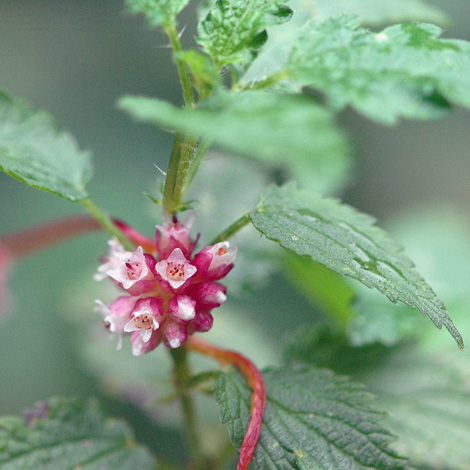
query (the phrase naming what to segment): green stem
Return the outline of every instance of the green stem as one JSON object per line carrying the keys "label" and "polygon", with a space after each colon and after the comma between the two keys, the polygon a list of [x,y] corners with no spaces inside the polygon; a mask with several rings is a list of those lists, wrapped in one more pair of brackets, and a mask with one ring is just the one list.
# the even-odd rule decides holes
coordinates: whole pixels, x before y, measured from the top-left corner
{"label": "green stem", "polygon": [[235,92],[240,92],[249,89],[257,90],[258,89],[263,89],[269,87],[278,83],[281,81],[290,78],[289,74],[286,70],[282,69],[281,70],[266,78],[249,85],[245,84],[236,84],[231,90]]}
{"label": "green stem", "polygon": [[210,244],[211,245],[228,240],[232,236],[245,226],[251,222],[249,213],[246,213],[215,238]]}
{"label": "green stem", "polygon": [[173,378],[176,392],[180,397],[182,410],[185,421],[191,461],[191,468],[195,470],[206,470],[206,463],[201,448],[195,411],[193,401],[190,394],[187,389],[187,383],[190,378],[190,372],[187,357],[187,351],[183,348],[170,349],[170,352],[174,363]]}
{"label": "green stem", "polygon": [[166,176],[164,189],[162,206],[164,211],[168,213],[175,213],[177,210],[177,203],[175,203],[176,182],[178,173],[178,168],[181,156],[181,148],[184,142],[184,136],[181,134],[176,134],[174,140]]}
{"label": "green stem", "polygon": [[[197,140],[179,133],[176,134],[171,153],[165,184],[163,200],[163,208],[166,212],[174,214],[181,208],[182,204],[183,190],[185,179],[191,165],[191,162],[197,146]],[[190,76],[184,60],[180,57],[182,50],[180,39],[174,25],[165,25],[164,29],[170,41],[174,54],[178,72],[182,88],[184,101],[186,108],[194,108],[196,104]]]}
{"label": "green stem", "polygon": [[197,140],[190,138],[178,133],[175,138],[170,156],[170,160],[166,176],[162,207],[166,213],[174,214],[181,209],[186,177],[189,171],[194,153],[197,146]]}
{"label": "green stem", "polygon": [[80,202],[94,219],[112,236],[116,238],[123,246],[127,250],[132,251],[135,249],[135,245],[129,240],[105,213],[90,199],[85,199],[80,201]]}
{"label": "green stem", "polygon": [[164,25],[164,30],[170,40],[170,43],[174,53],[175,59],[180,80],[183,92],[184,101],[186,107],[195,107],[196,104],[190,76],[186,65],[184,61],[180,56],[181,52],[183,51],[178,33],[173,25]]}
{"label": "green stem", "polygon": [[181,192],[183,196],[188,189],[193,180],[206,153],[210,146],[210,140],[202,140],[199,144],[191,160],[184,179],[182,188]]}

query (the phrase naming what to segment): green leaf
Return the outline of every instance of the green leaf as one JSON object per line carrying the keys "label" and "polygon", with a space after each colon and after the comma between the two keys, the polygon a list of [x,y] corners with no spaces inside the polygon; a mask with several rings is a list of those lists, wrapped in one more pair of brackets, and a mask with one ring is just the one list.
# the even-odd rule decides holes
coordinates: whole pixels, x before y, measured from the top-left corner
{"label": "green leaf", "polygon": [[176,17],[181,10],[185,7],[189,0],[126,0],[126,7],[131,13],[138,14],[144,14],[149,25],[153,27],[161,25],[166,26],[170,26],[174,25]]}
{"label": "green leaf", "polygon": [[310,86],[325,93],[332,107],[338,110],[349,105],[369,118],[388,124],[394,123],[401,117],[423,119],[442,116],[452,103],[470,107],[470,43],[462,40],[438,39],[442,31],[439,27],[429,24],[409,23],[392,26],[379,33],[374,33],[359,27],[358,17],[343,16],[323,22],[319,25],[309,24],[300,35],[286,65],[287,72],[302,84]]}
{"label": "green leaf", "polygon": [[[470,303],[470,267],[468,261],[470,257],[470,227],[465,213],[448,207],[433,206],[418,206],[404,212],[397,214],[386,222],[389,229],[401,242],[416,264],[420,272],[436,289],[439,295],[445,302],[454,320],[464,337],[470,334],[470,325],[467,320]],[[392,345],[405,338],[414,338],[422,344],[426,343],[431,351],[435,350],[436,345],[443,343],[448,345],[446,338],[436,334],[435,330],[420,330],[417,318],[411,317],[408,307],[401,305],[397,308],[391,308],[382,297],[367,289],[357,289],[357,299],[354,305],[354,315],[350,327],[350,334],[353,344],[359,345],[377,341]]]}
{"label": "green leaf", "polygon": [[418,274],[409,258],[403,254],[400,247],[388,237],[386,233],[374,225],[374,219],[334,200],[311,196],[296,189],[295,185],[290,184],[283,187],[269,187],[262,195],[260,205],[249,215],[256,228],[270,239],[278,242],[286,248],[320,263],[337,272],[358,280],[368,287],[375,288],[388,297],[394,303],[398,301],[417,308],[423,315],[427,315],[438,328],[445,326],[463,349],[463,339],[450,318],[443,303],[439,300],[431,288]]}
{"label": "green leaf", "polygon": [[267,38],[265,28],[270,25],[282,23],[290,19],[292,12],[289,8],[285,6],[286,0],[252,0],[248,1],[234,0],[218,0],[207,16],[199,25],[197,41],[212,59],[218,68],[231,64],[239,64],[250,62],[255,55],[257,50],[264,44]]}
{"label": "green leaf", "polygon": [[391,445],[396,451],[409,457],[411,465],[433,470],[465,468],[470,460],[470,394],[468,388],[468,361],[464,360],[466,368],[456,368],[456,355],[461,356],[460,352],[453,354],[448,354],[438,351],[422,353],[418,348],[408,344],[390,349],[377,344],[363,347],[351,347],[343,336],[304,328],[291,338],[286,351],[287,358],[292,361],[332,368],[335,372],[347,374],[366,384],[377,397],[377,401],[388,413],[384,421],[385,425],[401,438]]}
{"label": "green leaf", "polygon": [[37,410],[26,410],[25,415],[26,419],[17,417],[0,417],[0,465],[2,470],[73,469],[80,468],[94,470],[109,468],[120,470],[146,469],[151,470],[155,469],[153,459],[147,450],[135,444],[127,427],[120,421],[105,419],[93,401],[85,405],[75,400],[53,399],[46,403],[38,404]]}
{"label": "green leaf", "polygon": [[[353,470],[365,469],[396,470],[407,468],[406,463],[387,447],[392,437],[378,423],[384,416],[370,407],[370,396],[361,385],[350,382],[347,378],[335,376],[329,371],[302,365],[293,365],[287,369],[272,369],[264,372],[267,394],[267,399],[260,438],[252,461],[257,469],[282,470],[303,468],[324,470],[346,468]],[[237,372],[231,370],[220,374],[216,382],[217,396],[222,422],[227,423],[232,442],[240,449],[250,415],[250,390]]]}
{"label": "green leaf", "polygon": [[77,201],[87,198],[85,186],[91,176],[91,162],[89,154],[79,150],[75,141],[70,134],[60,131],[51,117],[47,113],[34,111],[28,104],[21,100],[12,98],[5,93],[0,92],[0,169],[11,176],[31,186],[51,192],[72,201]]}
{"label": "green leaf", "polygon": [[[447,24],[448,20],[445,14],[442,10],[418,0],[394,0],[390,2],[385,2],[374,0],[336,0],[333,2],[329,0],[314,0],[315,8],[310,8],[315,11],[315,15],[312,19],[318,20],[323,20],[343,14],[353,14],[359,16],[362,24],[371,25],[380,25],[397,23],[405,21],[423,21],[440,24]],[[294,6],[290,4],[296,13],[297,11]],[[305,10],[309,7],[304,7]]]}
{"label": "green leaf", "polygon": [[141,121],[153,123],[175,130],[210,139],[219,148],[238,154],[247,155],[272,166],[291,169],[293,177],[298,179],[301,185],[318,190],[332,189],[343,182],[350,167],[349,146],[344,136],[333,122],[331,113],[318,105],[309,97],[302,95],[284,95],[258,91],[250,91],[236,94],[225,93],[216,95],[200,103],[197,109],[181,109],[162,101],[141,97],[125,97],[120,100],[119,106]]}
{"label": "green leaf", "polygon": [[177,57],[181,57],[189,68],[192,74],[194,86],[199,95],[199,99],[203,99],[211,94],[215,88],[219,87],[221,83],[221,77],[208,56],[195,50],[187,50],[176,56]]}
{"label": "green leaf", "polygon": [[303,0],[290,0],[289,5],[295,13],[289,22],[275,27],[275,31],[271,35],[271,28],[267,28],[268,36],[267,42],[241,79],[244,84],[249,87],[251,83],[264,79],[282,69],[286,62],[293,45],[302,27],[310,21],[320,22],[332,17],[338,16],[342,14],[355,14],[359,16],[362,25],[384,25],[407,21],[424,21],[445,26],[450,22],[445,14],[440,10],[417,0],[396,0],[392,1],[362,0],[313,0],[307,2]]}
{"label": "green leaf", "polygon": [[368,376],[367,381],[373,391],[380,397],[382,406],[390,413],[385,422],[388,427],[401,438],[394,447],[400,452],[404,452],[411,458],[414,465],[437,470],[444,468],[466,468],[470,460],[470,396],[468,388],[468,371],[458,371],[454,365],[454,358],[443,354],[436,353],[432,355],[414,352],[412,348],[401,348],[392,355],[383,367]]}

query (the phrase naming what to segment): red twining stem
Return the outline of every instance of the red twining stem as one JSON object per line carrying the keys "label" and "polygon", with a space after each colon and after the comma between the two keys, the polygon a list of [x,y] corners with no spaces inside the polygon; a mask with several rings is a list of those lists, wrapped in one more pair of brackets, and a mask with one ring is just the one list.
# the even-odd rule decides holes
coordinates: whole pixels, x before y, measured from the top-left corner
{"label": "red twining stem", "polygon": [[113,219],[114,224],[118,227],[123,234],[137,246],[142,246],[144,253],[155,253],[155,242],[151,239],[143,235],[124,222],[118,219]]}
{"label": "red twining stem", "polygon": [[253,391],[251,398],[251,417],[246,434],[241,447],[237,470],[246,470],[252,459],[261,432],[262,422],[266,399],[265,385],[263,377],[261,373],[251,361],[239,353],[229,350],[223,349],[206,342],[195,336],[191,336],[185,343],[185,347],[190,350],[194,350],[213,358],[224,364],[230,364],[236,366],[245,377]]}
{"label": "red twining stem", "polygon": [[100,229],[101,227],[94,219],[88,216],[72,216],[26,229],[23,231],[10,234],[0,238],[0,245],[4,247],[15,257],[24,256],[46,247],[51,246],[71,237],[87,231]]}
{"label": "red twining stem", "polygon": [[[19,257],[27,255],[46,247],[54,245],[62,241],[85,232],[93,230],[98,230],[102,228],[98,222],[89,216],[71,216],[46,223],[4,236],[0,240],[0,245],[15,257]],[[122,233],[132,241],[136,246],[141,245],[145,252],[153,252],[155,248],[154,242],[137,231],[122,221],[117,219],[113,219],[114,224],[120,229]]]}

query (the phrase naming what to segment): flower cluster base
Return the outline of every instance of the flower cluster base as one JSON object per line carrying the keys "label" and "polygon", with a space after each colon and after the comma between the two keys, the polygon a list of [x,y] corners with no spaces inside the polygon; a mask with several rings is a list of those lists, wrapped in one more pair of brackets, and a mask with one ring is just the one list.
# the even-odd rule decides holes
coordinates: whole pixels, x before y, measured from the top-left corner
{"label": "flower cluster base", "polygon": [[[190,218],[186,224],[180,224],[176,217],[166,216],[163,225],[157,227],[154,243],[147,239],[147,243],[141,243],[145,237],[139,234],[135,241],[140,244],[133,253],[126,250],[115,240],[109,240],[110,251],[95,275],[95,280],[111,279],[125,294],[106,305],[97,299],[95,310],[102,315],[105,326],[110,333],[118,336],[118,349],[122,344],[122,338],[128,334],[131,338],[133,355],[142,355],[154,349],[163,341],[169,348],[176,348],[182,345],[191,333],[208,331],[212,327],[213,321],[211,310],[221,305],[226,299],[226,287],[217,281],[225,277],[232,268],[237,249],[224,242],[206,247],[193,256],[192,254],[197,241],[191,240],[189,233],[193,218]],[[137,233],[129,230],[128,233]]]}

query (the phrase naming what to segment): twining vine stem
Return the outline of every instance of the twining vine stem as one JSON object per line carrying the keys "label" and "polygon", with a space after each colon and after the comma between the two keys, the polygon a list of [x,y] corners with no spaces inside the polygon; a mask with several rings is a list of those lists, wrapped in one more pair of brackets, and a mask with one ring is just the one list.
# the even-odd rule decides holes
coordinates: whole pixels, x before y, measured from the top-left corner
{"label": "twining vine stem", "polygon": [[171,349],[170,353],[173,359],[174,366],[173,371],[173,380],[175,387],[175,391],[180,398],[182,410],[186,426],[186,433],[189,443],[189,447],[190,457],[194,470],[206,470],[205,460],[201,448],[200,440],[193,401],[188,390],[188,382],[190,378],[190,373],[187,358],[187,352],[185,348],[181,347],[175,349]]}
{"label": "twining vine stem", "polygon": [[71,237],[88,231],[101,229],[101,225],[95,219],[88,216],[72,216],[55,221],[41,224],[32,228],[13,233],[0,238],[0,245],[5,248],[15,257],[21,257],[56,244]]}
{"label": "twining vine stem", "polygon": [[257,445],[262,425],[262,421],[266,399],[266,394],[264,380],[262,374],[251,361],[241,354],[234,351],[224,349],[211,344],[192,335],[183,346],[188,350],[193,350],[218,360],[222,364],[229,364],[235,366],[247,380],[249,385],[253,391],[251,398],[251,418],[240,450],[239,461],[237,466],[237,470],[247,470],[248,467],[253,457],[256,445]]}

